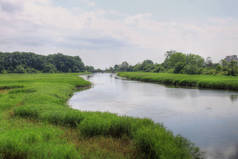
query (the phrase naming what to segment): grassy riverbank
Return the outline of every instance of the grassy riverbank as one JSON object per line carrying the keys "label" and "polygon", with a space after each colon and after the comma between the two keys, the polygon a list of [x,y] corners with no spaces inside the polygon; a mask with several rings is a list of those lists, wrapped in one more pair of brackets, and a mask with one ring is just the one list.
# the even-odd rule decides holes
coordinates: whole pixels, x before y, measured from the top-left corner
{"label": "grassy riverbank", "polygon": [[6,74],[0,76],[0,159],[11,159],[16,158],[20,159],[27,158],[40,158],[44,159],[48,158],[67,159],[81,158],[86,159],[96,158],[107,159],[118,158],[122,159],[139,158],[182,159],[191,159],[200,156],[199,150],[191,143],[182,137],[174,135],[160,124],[156,124],[152,121],[148,119],[139,119],[117,115],[109,113],[91,112],[83,112],[69,108],[66,101],[80,88],[90,87],[90,83],[78,77],[78,74]]}
{"label": "grassy riverbank", "polygon": [[217,89],[234,90],[238,90],[238,77],[236,76],[226,76],[216,75],[218,76],[212,75],[190,75],[182,74],[162,73],[155,73],[135,72],[122,72],[117,74],[120,76],[128,79],[141,81],[148,82],[158,83],[162,84],[171,85],[179,87],[193,87],[200,88]]}

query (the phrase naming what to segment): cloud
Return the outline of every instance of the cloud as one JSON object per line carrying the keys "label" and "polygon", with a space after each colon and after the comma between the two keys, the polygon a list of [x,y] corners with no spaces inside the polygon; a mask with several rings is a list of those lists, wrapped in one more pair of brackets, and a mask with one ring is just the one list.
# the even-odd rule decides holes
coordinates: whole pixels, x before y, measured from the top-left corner
{"label": "cloud", "polygon": [[4,12],[8,12],[13,13],[21,10],[22,9],[22,5],[18,5],[13,2],[14,1],[8,0],[10,1],[0,1],[0,10],[2,10]]}
{"label": "cloud", "polygon": [[[171,49],[181,51],[198,53],[205,57],[208,56],[214,56],[220,58],[228,54],[236,53],[238,47],[236,44],[238,41],[238,21],[231,18],[215,18],[211,17],[209,20],[203,21],[190,20],[186,21],[164,21],[155,20],[151,13],[140,13],[133,15],[129,15],[117,11],[101,9],[92,1],[86,0],[79,0],[87,5],[92,7],[89,11],[80,6],[76,6],[72,8],[56,5],[50,0],[24,0],[20,2],[17,0],[0,0],[0,49],[4,51],[13,51],[18,50],[22,51],[29,50],[33,50],[37,52],[46,52],[50,53],[54,51],[62,51],[74,55],[82,55],[89,64],[94,64],[101,67],[105,66],[105,60],[111,60],[101,58],[102,54],[106,57],[113,57],[116,53],[118,58],[115,59],[109,64],[121,62],[120,60],[127,60],[133,64],[148,57],[153,60],[162,61],[164,52]],[[97,62],[89,59],[99,57]]]}
{"label": "cloud", "polygon": [[96,5],[96,3],[92,1],[88,0],[81,0],[81,1],[91,7],[97,6]]}

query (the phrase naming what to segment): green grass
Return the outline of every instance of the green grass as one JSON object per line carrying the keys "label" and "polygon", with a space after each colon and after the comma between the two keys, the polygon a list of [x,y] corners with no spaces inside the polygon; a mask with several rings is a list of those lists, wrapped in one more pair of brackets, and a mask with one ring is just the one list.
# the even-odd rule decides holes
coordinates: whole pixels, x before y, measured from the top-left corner
{"label": "green grass", "polygon": [[0,140],[0,158],[19,158],[17,159],[32,158],[38,159],[41,158],[52,158],[63,159],[67,158],[69,159],[80,158],[80,156],[73,144],[69,144],[65,139],[60,139],[61,135],[62,135],[61,132],[56,130],[57,129],[45,128],[23,128],[19,129],[15,128],[16,129],[1,131]]}
{"label": "green grass", "polygon": [[217,89],[234,90],[238,90],[238,77],[231,76],[213,75],[190,75],[182,74],[162,73],[154,73],[134,72],[122,72],[117,74],[120,76],[128,79],[142,81],[146,82],[150,82],[162,84],[171,85],[178,87],[193,87],[198,88]]}
{"label": "green grass", "polygon": [[108,113],[94,112],[84,112],[72,109],[67,105],[67,101],[78,88],[83,88],[90,87],[90,83],[78,77],[78,74],[7,74],[5,75],[0,75],[0,159],[12,159],[16,158],[20,159],[27,158],[31,159],[38,158],[46,159],[47,158],[65,158],[69,159],[74,158],[82,158],[89,159],[93,158],[106,159],[116,158],[125,159],[138,158],[181,159],[186,159],[201,158],[199,149],[186,139],[180,136],[176,136],[171,132],[167,130],[160,124],[156,124],[152,120],[135,118]]}

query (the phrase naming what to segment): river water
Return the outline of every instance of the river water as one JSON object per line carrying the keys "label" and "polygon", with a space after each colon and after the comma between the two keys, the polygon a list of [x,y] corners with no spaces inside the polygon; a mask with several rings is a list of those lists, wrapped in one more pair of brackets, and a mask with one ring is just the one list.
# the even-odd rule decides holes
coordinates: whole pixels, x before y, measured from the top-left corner
{"label": "river water", "polygon": [[92,82],[94,86],[90,89],[73,94],[75,95],[70,99],[69,104],[72,108],[87,111],[105,111],[129,116],[150,118],[156,122],[162,123],[170,130],[187,138],[200,147],[201,150],[205,152],[207,159],[238,159],[238,92],[219,90],[208,90],[179,88],[169,88],[163,85],[126,80],[120,78],[113,74],[97,73],[99,74],[84,75],[83,78]]}

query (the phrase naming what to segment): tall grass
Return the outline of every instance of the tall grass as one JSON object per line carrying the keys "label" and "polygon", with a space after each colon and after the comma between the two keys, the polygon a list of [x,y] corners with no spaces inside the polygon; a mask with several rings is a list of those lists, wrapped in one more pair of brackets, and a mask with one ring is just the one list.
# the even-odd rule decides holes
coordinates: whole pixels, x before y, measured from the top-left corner
{"label": "tall grass", "polygon": [[3,159],[29,159],[27,158],[36,159],[50,159],[48,158],[56,159],[54,158],[61,159],[73,159],[80,158],[80,156],[76,149],[73,145],[69,145],[65,140],[59,138],[60,136],[59,137],[60,132],[55,131],[55,129],[38,129],[26,128],[24,129],[20,129],[6,130],[1,132],[0,139],[0,158]]}
{"label": "tall grass", "polygon": [[140,81],[158,83],[163,84],[176,86],[179,87],[193,87],[200,88],[217,89],[234,90],[238,90],[238,77],[231,76],[213,75],[190,75],[182,74],[162,73],[154,73],[134,72],[122,72],[117,74],[120,76],[133,80],[137,80]]}
{"label": "tall grass", "polygon": [[[76,85],[81,87],[90,85],[90,83],[82,79],[77,77],[77,74],[11,74],[1,75],[0,73],[0,90],[5,93],[0,93],[0,159],[53,159],[57,158],[62,159],[70,159],[81,158],[77,147],[73,144],[67,141],[64,137],[64,131],[50,126],[47,123],[43,124],[31,124],[18,118],[13,117],[16,116],[23,117],[29,119],[33,119],[49,121],[49,123],[54,123],[60,121],[65,121],[60,125],[68,125],[71,127],[76,127],[76,122],[78,122],[79,118],[75,118],[75,111],[69,109],[65,103],[72,93],[76,90]],[[59,108],[61,115],[56,113]],[[54,118],[55,115],[61,119],[59,120]]]}
{"label": "tall grass", "polygon": [[[0,97],[0,112],[9,111],[13,120],[17,120],[24,118],[33,122],[40,122],[52,124],[58,126],[75,130],[79,132],[77,135],[80,139],[82,137],[88,140],[93,137],[102,136],[106,138],[115,138],[120,139],[126,137],[133,143],[136,148],[138,153],[144,154],[145,158],[158,159],[186,159],[201,158],[199,149],[186,139],[182,137],[174,135],[160,124],[155,123],[149,119],[142,119],[116,115],[111,113],[93,112],[83,112],[69,108],[66,103],[77,87],[88,87],[90,83],[76,76],[76,74],[58,74],[16,75],[0,75],[0,86],[5,87],[9,85],[20,86],[22,88],[11,88],[9,92]],[[52,131],[45,131],[44,126],[37,130],[26,128],[16,129],[10,126],[13,130],[0,133],[0,158],[69,158],[79,158],[79,152],[76,148],[76,146],[61,139],[60,132]]]}

